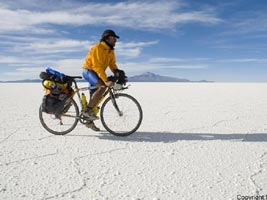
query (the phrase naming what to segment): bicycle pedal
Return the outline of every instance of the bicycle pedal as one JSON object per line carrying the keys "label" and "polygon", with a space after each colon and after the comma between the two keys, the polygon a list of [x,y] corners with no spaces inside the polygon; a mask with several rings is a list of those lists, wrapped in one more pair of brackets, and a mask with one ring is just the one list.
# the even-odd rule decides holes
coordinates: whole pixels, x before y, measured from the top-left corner
{"label": "bicycle pedal", "polygon": [[90,121],[98,120],[100,118],[97,116],[88,116],[82,115],[82,116],[85,120]]}

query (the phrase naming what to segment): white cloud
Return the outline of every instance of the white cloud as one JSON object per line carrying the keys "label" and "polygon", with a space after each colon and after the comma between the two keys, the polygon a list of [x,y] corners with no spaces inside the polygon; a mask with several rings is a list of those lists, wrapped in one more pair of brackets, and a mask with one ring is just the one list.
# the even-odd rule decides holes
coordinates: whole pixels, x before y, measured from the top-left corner
{"label": "white cloud", "polygon": [[41,39],[39,40],[34,42],[23,44],[25,43],[20,43],[13,47],[12,51],[15,52],[22,52],[30,54],[40,54],[38,55],[47,54],[63,53],[72,52],[78,52],[88,50],[88,49],[92,44],[92,42],[88,41],[83,41],[67,39],[63,39],[58,40],[54,39],[47,39],[43,40]]}
{"label": "white cloud", "polygon": [[183,62],[187,60],[180,58],[172,58],[160,57],[156,57],[158,58],[154,58],[150,59],[150,62],[153,63],[162,63],[177,62]]}
{"label": "white cloud", "polygon": [[125,27],[135,29],[144,29],[144,28],[152,30],[169,29],[175,28],[175,24],[195,22],[212,24],[221,22],[222,20],[218,18],[215,14],[208,9],[199,11],[182,11],[182,4],[176,1],[154,1],[156,2],[149,1],[147,2],[135,2],[105,3],[94,3],[80,4],[76,3],[74,7],[70,8],[63,8],[54,3],[55,8],[59,10],[43,10],[40,6],[39,10],[27,8],[19,9],[10,8],[7,6],[0,5],[0,32],[25,31],[41,32],[48,33],[52,31],[51,28],[44,28],[43,25],[69,25],[73,26],[90,25],[111,25]]}
{"label": "white cloud", "polygon": [[[0,65],[10,66],[10,70],[15,67],[17,67],[17,69],[11,72],[7,72],[2,76],[1,80],[7,80],[33,78],[38,78],[40,71],[45,69],[47,67],[51,67],[70,75],[81,75],[82,67],[84,60],[85,55],[93,43],[94,42],[89,41],[71,40],[57,40],[52,38],[48,39],[26,38],[26,43],[23,43],[20,37],[15,37],[11,43],[13,48],[9,51],[18,56],[0,56]],[[148,46],[154,45],[158,43],[158,41],[150,41],[146,42],[132,42],[126,43],[122,42],[118,42],[118,48],[116,48],[116,55],[121,57],[128,58],[138,57],[143,49]],[[64,58],[68,52],[82,52],[82,58],[64,59]],[[57,52],[57,56],[53,55]],[[21,57],[22,53],[24,56]],[[17,40],[20,42],[15,42]]]}
{"label": "white cloud", "polygon": [[[25,62],[25,64],[21,63],[19,64],[17,69],[3,73],[3,75],[0,80],[13,80],[34,79],[38,79],[41,71],[45,71],[46,67],[50,67],[52,68],[68,75],[75,75],[80,76],[82,72],[82,69],[83,59],[62,59],[64,60],[53,61],[49,61],[50,64],[48,64],[44,65],[45,61],[39,61],[34,61],[30,63]],[[33,66],[34,67],[29,67],[29,66]]]}
{"label": "white cloud", "polygon": [[138,57],[141,53],[144,47],[150,46],[153,45],[158,44],[159,41],[150,41],[148,42],[118,42],[116,46],[116,55],[118,55],[130,58]]}
{"label": "white cloud", "polygon": [[193,63],[197,62],[197,63],[201,62],[205,61],[204,62],[212,60],[209,58],[191,58],[185,59],[187,58],[183,58],[171,57],[173,58],[167,57],[158,57],[156,58],[152,58],[148,61],[151,63],[166,64],[164,65],[171,63],[175,63],[179,65],[181,65],[181,63]]}
{"label": "white cloud", "polygon": [[[80,59],[64,59],[55,61],[51,60],[50,61],[40,60],[31,61],[31,63],[26,61],[22,61],[21,63],[17,63],[20,59],[13,57],[8,58],[0,58],[0,62],[3,61],[15,62],[21,67],[15,70],[16,71],[8,72],[4,73],[1,80],[7,80],[34,79],[38,78],[40,72],[45,70],[47,66],[52,68],[68,75],[75,75],[80,76],[82,73],[82,65],[84,61],[84,58]],[[141,73],[149,71],[164,69],[164,70],[173,69],[186,69],[190,70],[197,69],[204,69],[209,67],[205,64],[193,64],[189,62],[184,64],[175,64],[163,63],[161,60],[159,63],[151,62],[151,60],[146,61],[134,62],[118,62],[118,66],[125,70],[128,75],[132,75]],[[44,65],[45,62],[50,63]],[[33,66],[35,67],[28,67]],[[106,72],[109,73],[109,71]]]}
{"label": "white cloud", "polygon": [[3,77],[0,79],[4,81],[9,80],[16,80],[33,79],[38,79],[39,77],[40,72],[44,69],[40,67],[38,68],[19,68],[14,71],[10,71],[10,72],[3,73]]}
{"label": "white cloud", "polygon": [[262,12],[257,12],[253,13],[249,16],[244,18],[244,17],[237,19],[235,23],[233,23],[234,30],[240,33],[246,34],[257,33],[266,33],[267,29],[267,19],[266,21],[267,16],[265,10],[262,14]]}
{"label": "white cloud", "polygon": [[8,66],[33,66],[40,65],[44,63],[51,63],[51,61],[47,60],[44,57],[43,59],[38,57],[34,58],[36,59],[30,58],[30,59],[25,57],[15,56],[1,56],[0,59],[0,64],[8,64]]}
{"label": "white cloud", "polygon": [[82,72],[82,67],[84,60],[85,59],[62,59],[64,60],[60,60],[56,62],[55,63],[55,69],[64,73],[68,75],[72,75],[73,76],[78,75],[76,76],[81,76]]}
{"label": "white cloud", "polygon": [[18,60],[18,57],[6,56],[1,56],[0,59],[0,63],[13,63],[18,62],[19,58]]}
{"label": "white cloud", "polygon": [[[82,55],[85,55],[87,52],[96,41],[82,40],[65,39],[51,38],[25,38],[25,42],[21,37],[9,37],[7,42],[4,37],[2,38],[5,40],[0,41],[0,44],[6,45],[6,52],[11,53],[15,53],[33,55],[38,55],[41,57],[48,55],[55,56],[55,54],[59,54],[62,56],[66,56],[66,53],[77,52],[81,52]],[[116,55],[121,56],[125,58],[131,58],[138,57],[141,53],[144,48],[149,46],[158,44],[159,41],[148,41],[146,42],[118,42],[116,46]],[[1,64],[1,58],[0,61]]]}
{"label": "white cloud", "polygon": [[218,18],[214,17],[212,17],[210,13],[205,13],[205,11],[194,11],[192,12],[177,14],[174,19],[174,23],[181,23],[196,22],[200,22],[210,24],[216,24],[220,22],[222,22],[222,20]]}
{"label": "white cloud", "polygon": [[238,58],[234,59],[223,59],[218,61],[223,62],[227,62],[242,63],[246,63],[250,62],[254,63],[259,62],[267,62],[267,58]]}
{"label": "white cloud", "polygon": [[149,71],[157,70],[180,69],[185,69],[189,70],[198,69],[205,69],[209,67],[207,64],[194,64],[190,63],[182,64],[176,64],[160,63],[156,63],[148,61],[144,61],[142,62],[131,62],[119,63],[119,66],[121,66],[130,74],[136,74]]}
{"label": "white cloud", "polygon": [[[116,26],[147,31],[174,29],[177,24],[182,24],[194,22],[211,24],[218,23],[221,21],[212,10],[206,9],[190,10],[190,6],[184,9],[185,4],[181,1],[162,1],[164,0],[137,2],[130,1],[115,3],[97,3],[82,1],[67,0],[59,1],[47,0],[43,1],[33,0],[15,0],[0,3],[0,29],[1,47],[0,66],[10,67],[11,72],[4,74],[6,79],[14,79],[33,78],[38,77],[40,70],[48,66],[53,67],[67,74],[79,75],[81,72],[81,66],[84,60],[85,55],[95,41],[70,39],[63,28],[75,28],[79,26],[89,25],[98,26]],[[136,58],[140,56],[144,48],[157,45],[160,41],[151,39],[153,41],[142,41],[118,42],[116,46],[116,56],[126,60],[129,58]],[[183,63],[172,65],[165,62],[154,61],[145,62],[125,63],[130,71],[135,71],[141,66],[145,66],[146,70],[164,67],[173,68],[196,68],[200,66]],[[45,34],[58,33],[52,36],[36,37],[27,33],[34,33]]]}
{"label": "white cloud", "polygon": [[142,47],[140,48],[147,46],[158,44],[159,41],[157,40],[158,41],[143,42],[130,42],[126,43],[118,42],[117,45],[118,46],[121,48],[131,48]]}

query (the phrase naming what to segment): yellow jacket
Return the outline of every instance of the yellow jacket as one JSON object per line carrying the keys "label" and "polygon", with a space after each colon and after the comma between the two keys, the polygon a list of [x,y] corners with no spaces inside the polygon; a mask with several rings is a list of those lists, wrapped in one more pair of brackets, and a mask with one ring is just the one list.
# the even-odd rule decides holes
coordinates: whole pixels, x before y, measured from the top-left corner
{"label": "yellow jacket", "polygon": [[117,69],[116,60],[114,52],[105,42],[101,41],[101,42],[96,44],[91,48],[86,57],[83,66],[83,68],[88,69],[94,71],[105,83],[107,80],[107,76],[105,72],[106,69],[109,65],[110,70],[113,72]]}

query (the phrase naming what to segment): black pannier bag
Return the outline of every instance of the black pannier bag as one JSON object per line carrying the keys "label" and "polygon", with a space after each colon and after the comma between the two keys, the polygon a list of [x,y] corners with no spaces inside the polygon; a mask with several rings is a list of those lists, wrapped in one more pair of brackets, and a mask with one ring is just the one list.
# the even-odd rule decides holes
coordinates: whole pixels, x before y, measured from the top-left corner
{"label": "black pannier bag", "polygon": [[52,81],[56,83],[60,83],[62,84],[69,83],[72,81],[69,78],[64,75],[59,76],[52,74],[48,72],[41,72],[40,74],[40,78],[43,80],[48,80]]}
{"label": "black pannier bag", "polygon": [[40,78],[44,80],[43,81],[42,83],[45,89],[46,93],[43,98],[42,103],[42,111],[45,112],[58,115],[58,114],[62,114],[64,111],[64,106],[68,97],[72,95],[73,90],[71,86],[72,82],[68,77],[61,73],[51,69],[52,68],[48,68],[45,73],[44,71],[40,73]]}
{"label": "black pannier bag", "polygon": [[56,88],[49,88],[44,85],[45,80],[46,81],[50,81],[58,85],[61,85],[61,88],[63,83],[65,85],[63,86],[67,89],[71,90],[72,82],[72,81],[69,77],[64,74],[50,68],[48,68],[47,67],[46,72],[41,72],[39,76],[43,81],[42,83],[45,88],[48,89],[52,90]]}
{"label": "black pannier bag", "polygon": [[57,95],[52,94],[44,95],[42,103],[42,111],[47,113],[56,114],[58,115],[63,113],[64,111],[64,106],[68,97],[68,95],[63,93],[61,94],[55,94]]}

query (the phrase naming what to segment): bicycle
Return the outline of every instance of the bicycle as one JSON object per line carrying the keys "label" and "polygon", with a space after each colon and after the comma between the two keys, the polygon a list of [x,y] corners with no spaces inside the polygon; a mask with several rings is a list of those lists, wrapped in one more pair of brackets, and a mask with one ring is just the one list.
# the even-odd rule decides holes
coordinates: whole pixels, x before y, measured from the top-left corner
{"label": "bicycle", "polygon": [[[143,118],[143,114],[142,109],[139,103],[135,98],[128,94],[122,92],[127,89],[128,89],[129,85],[127,86],[115,83],[113,87],[107,87],[102,97],[93,109],[96,114],[100,111],[100,119],[105,129],[110,133],[117,136],[127,136],[135,132],[140,126]],[[74,86],[72,86],[73,91],[66,101],[64,105],[63,113],[59,114],[44,112],[41,104],[39,111],[39,118],[42,125],[47,131],[53,134],[58,135],[64,135],[74,130],[78,123],[79,122],[83,124],[90,122],[91,121],[82,115],[82,110],[83,106],[82,103],[81,92],[86,91],[92,90],[98,88],[96,86],[92,87],[93,86],[79,88],[77,83],[75,79],[80,79],[83,77],[77,76],[65,76],[71,80]],[[74,96],[77,96],[80,104],[81,110],[79,109],[78,105],[74,99]],[[44,79],[42,83],[44,87]],[[109,97],[105,98],[108,94],[109,94]],[[99,105],[102,103],[101,108]]]}

